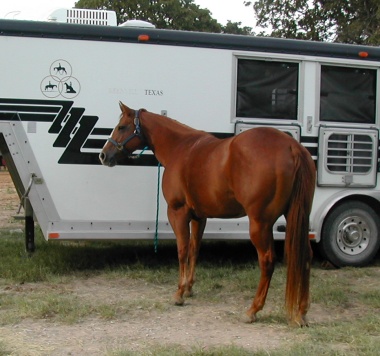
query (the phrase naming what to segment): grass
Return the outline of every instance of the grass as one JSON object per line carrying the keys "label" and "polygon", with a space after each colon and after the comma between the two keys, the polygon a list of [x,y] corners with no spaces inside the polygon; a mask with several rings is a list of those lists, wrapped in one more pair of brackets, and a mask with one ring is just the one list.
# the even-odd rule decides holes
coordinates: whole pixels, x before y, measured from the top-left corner
{"label": "grass", "polygon": [[[15,325],[25,319],[67,324],[72,325],[90,318],[105,320],[125,319],[137,309],[166,313],[168,305],[158,299],[153,303],[133,297],[108,301],[81,297],[66,288],[68,284],[100,277],[118,283],[126,278],[174,291],[177,280],[177,268],[176,247],[174,241],[160,242],[157,255],[152,242],[92,242],[46,243],[39,232],[36,237],[37,250],[31,257],[24,253],[23,235],[1,231],[0,244],[1,255],[0,272],[0,326]],[[275,356],[300,355],[378,355],[380,348],[380,260],[376,260],[373,265],[365,268],[345,268],[334,270],[323,270],[317,257],[312,270],[311,290],[313,306],[325,311],[327,317],[309,328],[287,330],[291,336],[279,350],[252,352],[236,346],[205,348],[194,346],[190,351],[178,345],[167,347],[158,346],[139,351],[139,355],[271,355]],[[249,242],[208,242],[203,245],[197,270],[197,281],[196,286],[197,302],[220,303],[226,300],[250,300],[260,277],[254,250]],[[285,328],[286,319],[282,310],[286,269],[280,262],[276,268],[266,302],[274,306],[270,313],[262,313],[260,324]],[[106,355],[119,356],[136,354],[128,350],[111,350]],[[0,356],[12,353],[0,337]]]}
{"label": "grass", "polygon": [[[220,347],[207,348],[197,347],[192,348],[190,351],[185,351],[180,346],[172,345],[168,347],[159,347],[154,350],[154,352],[148,350],[146,351],[139,351],[138,356],[149,356],[153,355],[166,356],[222,356],[226,355],[231,356],[268,356],[268,352],[260,351],[253,353],[242,348],[234,346]],[[134,356],[137,354],[132,352],[126,351],[118,351],[107,354],[109,356]]]}
{"label": "grass", "polygon": [[4,343],[0,340],[0,356],[10,355],[11,353],[7,348]]}
{"label": "grass", "polygon": [[[153,268],[155,263],[160,259],[160,263],[165,269],[165,265],[172,265],[172,261],[176,261],[175,246],[172,242],[156,256],[153,250],[153,245],[150,251],[146,242],[117,243],[103,242],[52,242],[46,243],[38,231],[36,238],[36,251],[31,258],[24,251],[24,243],[22,234],[2,232],[0,240],[1,247],[4,252],[0,266],[0,278],[16,282],[34,282],[49,281],[53,278],[65,277],[89,274],[93,275],[100,271],[112,271],[122,273],[126,271],[140,271]],[[171,255],[168,261],[166,254]]]}

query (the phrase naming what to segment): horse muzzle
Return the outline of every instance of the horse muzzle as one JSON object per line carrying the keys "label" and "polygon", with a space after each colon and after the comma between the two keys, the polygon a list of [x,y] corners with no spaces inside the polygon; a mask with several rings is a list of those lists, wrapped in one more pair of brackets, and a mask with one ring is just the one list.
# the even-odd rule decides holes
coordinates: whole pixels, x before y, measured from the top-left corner
{"label": "horse muzzle", "polygon": [[100,161],[104,166],[113,167],[117,164],[115,157],[107,155],[103,150],[99,155],[99,159]]}

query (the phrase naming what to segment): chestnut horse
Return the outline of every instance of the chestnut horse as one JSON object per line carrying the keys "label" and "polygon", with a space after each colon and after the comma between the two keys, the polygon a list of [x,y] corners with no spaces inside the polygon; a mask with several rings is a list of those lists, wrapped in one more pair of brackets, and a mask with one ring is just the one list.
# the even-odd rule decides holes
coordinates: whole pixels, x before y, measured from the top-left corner
{"label": "chestnut horse", "polygon": [[175,295],[175,303],[182,306],[185,297],[192,294],[196,261],[207,218],[238,218],[248,215],[250,238],[258,253],[258,258],[261,274],[257,291],[247,315],[250,322],[256,321],[256,313],[263,308],[274,268],[275,256],[272,226],[281,215],[285,215],[287,223],[285,243],[285,253],[287,261],[287,280],[285,302],[289,322],[302,326],[307,324],[305,316],[309,307],[309,283],[312,253],[308,236],[309,226],[309,218],[315,187],[315,166],[307,150],[289,135],[273,128],[254,128],[227,139],[219,139],[208,133],[191,128],[167,117],[152,113],[142,109],[135,111],[120,103],[121,113],[120,119],[99,156],[102,165],[111,167],[117,164],[118,159],[146,146],[152,150],[160,163],[165,167],[162,184],[163,193],[168,205],[168,218],[176,236],[179,262],[179,280],[178,289]]}

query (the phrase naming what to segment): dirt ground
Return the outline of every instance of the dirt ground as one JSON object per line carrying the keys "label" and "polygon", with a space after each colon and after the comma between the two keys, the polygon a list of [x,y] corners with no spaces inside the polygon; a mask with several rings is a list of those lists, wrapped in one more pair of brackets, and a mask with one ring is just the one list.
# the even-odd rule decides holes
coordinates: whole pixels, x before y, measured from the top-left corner
{"label": "dirt ground", "polygon": [[[95,318],[71,325],[43,320],[26,320],[11,326],[0,327],[0,341],[16,355],[102,355],[119,350],[141,351],[152,347],[174,345],[180,345],[189,350],[198,349],[206,350],[215,346],[228,345],[240,346],[252,351],[260,349],[270,351],[297,341],[297,334],[286,325],[267,323],[247,324],[242,321],[244,309],[249,307],[246,300],[230,299],[218,304],[205,302],[196,298],[188,301],[184,307],[172,306],[170,291],[164,290],[159,286],[148,284],[144,281],[124,279],[122,285],[119,280],[106,280],[99,277],[92,277],[84,280],[69,283],[62,286],[62,293],[69,293],[97,303],[102,299],[110,303],[123,301],[140,300],[145,305],[151,300],[164,306],[164,311],[157,308],[142,308],[138,305],[123,317],[110,321]],[[13,220],[12,216],[16,214],[19,200],[8,173],[0,170],[0,229],[22,229],[22,222]],[[330,320],[335,317],[327,314],[317,306],[312,306],[309,315],[310,324]],[[19,289],[44,288],[43,283],[14,286]],[[267,304],[261,315],[269,315],[277,306]]]}
{"label": "dirt ground", "polygon": [[[161,302],[169,307],[165,312],[155,311],[147,312],[137,307],[137,311],[129,314],[127,320],[106,321],[102,320],[87,320],[79,324],[69,325],[44,321],[27,320],[13,326],[0,327],[0,338],[7,346],[10,345],[14,355],[102,355],[109,351],[128,349],[134,351],[141,350],[153,345],[168,345],[177,344],[190,348],[194,347],[207,348],[220,345],[236,345],[251,349],[270,349],[275,348],[287,339],[286,327],[274,327],[259,325],[250,325],[241,322],[239,316],[242,311],[242,301],[228,301],[222,305],[202,305],[198,302],[189,303],[184,307],[171,306],[171,300],[165,300],[168,296],[167,291],[162,291],[156,286],[148,285],[144,282],[126,280],[123,286],[118,282],[106,281],[99,278],[91,278],[83,282],[66,285],[64,293],[71,292],[83,298],[93,298],[94,302],[100,299],[110,301],[121,298],[136,299],[140,297],[146,300],[154,299],[156,303]],[[23,222],[14,220],[18,207],[19,199],[8,173],[2,170],[0,174],[0,228],[18,231],[23,228]],[[37,285],[23,285],[16,288],[44,288]]]}
{"label": "dirt ground", "polygon": [[92,279],[83,284],[66,285],[66,291],[87,298],[123,299],[140,297],[146,300],[158,300],[168,306],[165,311],[148,311],[138,307],[132,312],[128,314],[128,318],[109,321],[99,320],[86,320],[78,324],[68,325],[43,321],[25,321],[11,327],[0,327],[0,338],[6,339],[6,345],[12,345],[12,351],[17,355],[104,355],[111,351],[126,350],[138,352],[151,348],[156,349],[158,345],[162,346],[179,345],[190,351],[196,348],[207,350],[214,346],[229,345],[239,346],[252,350],[262,349],[269,350],[276,348],[289,340],[291,334],[287,332],[287,326],[273,326],[258,324],[246,324],[240,321],[236,314],[241,312],[241,301],[236,301],[236,305],[240,304],[240,308],[232,307],[234,301],[228,301],[222,305],[203,304],[195,300],[184,307],[178,307],[171,305],[171,301],[166,299],[168,291],[159,290],[156,286],[148,285],[142,283],[126,281],[124,286],[100,279]]}
{"label": "dirt ground", "polygon": [[[4,170],[4,167],[0,167],[0,229],[4,228],[11,229],[18,229],[22,228],[23,224],[22,220],[17,220],[13,218],[17,215],[20,200],[14,186],[12,181],[8,172]],[[21,212],[22,217],[23,212]]]}
{"label": "dirt ground", "polygon": [[[221,305],[203,305],[199,302],[187,303],[186,307],[175,307],[168,298],[168,292],[142,282],[126,280],[123,286],[119,282],[102,280],[98,277],[66,285],[63,293],[73,293],[82,298],[93,299],[95,303],[101,298],[110,302],[116,299],[136,299],[143,298],[142,302],[151,300],[166,305],[168,309],[163,312],[157,311],[145,311],[137,306],[136,311],[128,314],[128,319],[108,321],[100,320],[87,320],[79,324],[69,325],[41,320],[27,320],[12,326],[0,327],[0,340],[10,347],[14,355],[102,355],[110,351],[123,350],[139,351],[154,345],[182,345],[190,350],[194,347],[207,348],[220,345],[234,345],[252,349],[272,349],[287,341],[287,326],[276,326],[250,325],[241,322],[239,314],[243,312],[242,301],[227,301]],[[23,228],[23,222],[14,220],[18,207],[19,199],[8,173],[2,170],[0,174],[0,229],[19,230]],[[44,285],[28,285],[16,286],[21,289],[34,288],[44,288]]]}

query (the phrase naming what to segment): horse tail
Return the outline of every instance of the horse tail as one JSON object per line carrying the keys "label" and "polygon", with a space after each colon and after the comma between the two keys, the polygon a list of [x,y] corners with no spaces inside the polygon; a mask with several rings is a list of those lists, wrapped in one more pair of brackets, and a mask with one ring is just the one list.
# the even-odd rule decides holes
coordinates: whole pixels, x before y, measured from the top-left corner
{"label": "horse tail", "polygon": [[306,314],[309,304],[309,287],[312,252],[309,239],[309,217],[311,209],[315,187],[316,172],[314,164],[308,152],[302,146],[299,152],[295,156],[296,170],[292,193],[289,202],[288,211],[286,215],[287,223],[285,241],[285,256],[287,263],[287,276],[285,300],[285,305],[289,320],[293,321],[295,316],[303,309]]}

